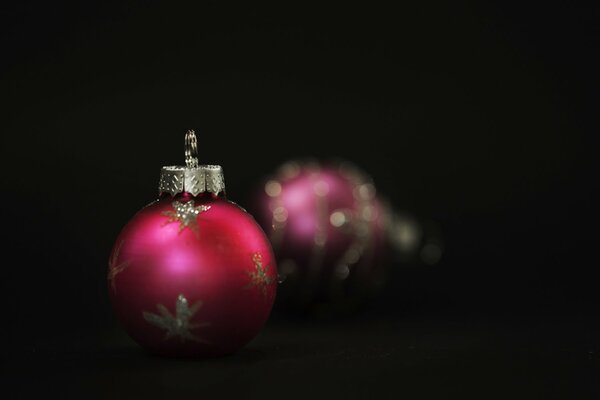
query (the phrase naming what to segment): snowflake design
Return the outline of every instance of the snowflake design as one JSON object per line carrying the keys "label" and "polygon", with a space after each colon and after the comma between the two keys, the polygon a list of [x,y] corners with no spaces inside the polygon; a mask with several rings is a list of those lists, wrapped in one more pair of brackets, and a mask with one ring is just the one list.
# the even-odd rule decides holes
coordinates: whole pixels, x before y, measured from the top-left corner
{"label": "snowflake design", "polygon": [[182,343],[187,339],[197,342],[204,343],[210,343],[196,335],[191,330],[211,325],[208,323],[192,323],[191,319],[201,306],[203,302],[199,301],[190,307],[187,300],[183,294],[179,294],[176,301],[175,312],[174,316],[163,304],[157,304],[158,314],[143,312],[143,316],[146,321],[166,331],[165,340],[178,336]]}
{"label": "snowflake design", "polygon": [[274,282],[274,277],[268,276],[267,271],[268,266],[263,266],[262,260],[262,256],[258,251],[252,255],[252,260],[255,265],[255,271],[246,271],[250,277],[250,283],[245,287],[257,287],[264,297],[268,296],[267,295],[267,288],[270,284]]}
{"label": "snowflake design", "polygon": [[124,270],[130,265],[130,261],[126,261],[124,262],[118,263],[118,259],[120,254],[121,249],[125,241],[121,241],[111,257],[109,261],[109,265],[108,274],[107,278],[111,285],[112,289],[116,292],[115,280],[116,276]]}
{"label": "snowflake design", "polygon": [[174,222],[179,222],[179,232],[183,231],[187,226],[198,237],[198,230],[197,215],[210,209],[210,206],[200,205],[194,208],[194,200],[183,203],[175,200],[172,204],[173,210],[165,211],[161,214],[170,218],[163,224],[165,225]]}

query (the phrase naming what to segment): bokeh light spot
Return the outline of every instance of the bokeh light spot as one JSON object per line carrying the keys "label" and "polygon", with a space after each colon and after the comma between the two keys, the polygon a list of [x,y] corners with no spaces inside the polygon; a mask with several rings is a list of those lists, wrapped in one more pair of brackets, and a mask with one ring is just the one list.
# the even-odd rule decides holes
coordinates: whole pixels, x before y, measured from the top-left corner
{"label": "bokeh light spot", "polygon": [[265,184],[265,191],[268,196],[272,197],[276,197],[280,195],[282,190],[281,184],[277,181],[273,180],[269,181]]}

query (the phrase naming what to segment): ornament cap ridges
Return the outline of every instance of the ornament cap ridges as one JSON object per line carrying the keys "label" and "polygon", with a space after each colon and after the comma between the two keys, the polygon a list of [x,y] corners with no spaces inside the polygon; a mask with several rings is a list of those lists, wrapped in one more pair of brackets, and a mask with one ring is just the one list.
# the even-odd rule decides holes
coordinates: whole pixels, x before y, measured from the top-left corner
{"label": "ornament cap ridges", "polygon": [[185,137],[185,152],[186,166],[164,166],[161,170],[159,184],[159,194],[168,193],[173,196],[180,193],[187,192],[195,196],[201,193],[211,193],[216,195],[225,194],[225,187],[223,171],[221,165],[198,165],[197,154],[197,142],[194,130],[187,130]]}

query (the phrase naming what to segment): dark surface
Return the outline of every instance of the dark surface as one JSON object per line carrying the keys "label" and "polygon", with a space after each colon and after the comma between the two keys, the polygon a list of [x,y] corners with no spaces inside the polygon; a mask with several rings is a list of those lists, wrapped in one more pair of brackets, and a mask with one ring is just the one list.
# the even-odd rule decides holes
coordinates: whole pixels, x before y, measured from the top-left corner
{"label": "dark surface", "polygon": [[[2,388],[23,395],[61,393],[70,397],[192,397],[224,391],[283,397],[366,397],[373,394],[426,398],[599,398],[599,294],[595,277],[598,233],[592,193],[598,183],[593,171],[597,153],[591,142],[598,129],[598,6],[496,2],[402,2],[398,4],[345,3],[257,4],[197,1],[191,8],[158,2],[81,3],[22,1],[2,3],[0,85],[1,92],[2,227]],[[126,338],[113,320],[106,294],[106,264],[115,236],[132,214],[155,197],[159,166],[182,163],[183,132],[192,127],[199,133],[201,162],[224,165],[230,198],[252,211],[251,199],[264,176],[291,157],[346,158],[372,174],[379,190],[398,208],[436,223],[444,236],[445,254],[436,266],[389,264],[394,272],[382,296],[353,317],[305,318],[276,314],[260,337],[236,356],[208,361],[165,360],[146,355]]]}
{"label": "dark surface", "polygon": [[122,336],[107,337],[96,344],[83,340],[61,349],[31,351],[20,356],[10,369],[21,374],[10,385],[19,396],[31,396],[51,393],[66,397],[107,398],[161,398],[235,395],[252,398],[274,397],[394,398],[401,396],[424,398],[484,397],[490,399],[563,399],[567,395],[580,399],[595,399],[600,393],[597,383],[598,361],[598,329],[591,329],[587,322],[579,318],[554,318],[542,320],[538,317],[496,318],[489,320],[440,317],[399,318],[374,318],[317,325],[304,322],[273,323],[251,344],[234,356],[205,360],[183,360],[159,358],[148,354]]}

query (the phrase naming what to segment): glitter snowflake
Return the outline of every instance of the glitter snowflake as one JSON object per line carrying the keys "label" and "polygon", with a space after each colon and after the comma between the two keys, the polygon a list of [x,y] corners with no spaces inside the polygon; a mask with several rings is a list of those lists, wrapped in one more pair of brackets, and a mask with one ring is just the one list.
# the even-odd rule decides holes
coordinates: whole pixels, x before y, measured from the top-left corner
{"label": "glitter snowflake", "polygon": [[252,255],[252,260],[255,265],[255,271],[249,271],[247,272],[250,277],[250,283],[245,287],[257,287],[263,296],[267,297],[267,287],[274,281],[274,277],[269,276],[267,273],[267,266],[263,266],[262,259],[262,255],[257,252]]}
{"label": "glitter snowflake", "polygon": [[198,237],[198,227],[197,218],[199,214],[210,209],[210,206],[202,205],[194,207],[194,200],[183,203],[175,200],[172,204],[173,210],[165,211],[161,214],[170,218],[165,223],[165,225],[174,222],[179,222],[179,232],[183,231],[187,226]]}
{"label": "glitter snowflake", "polygon": [[109,261],[109,265],[108,274],[107,278],[111,285],[113,291],[116,291],[115,280],[116,276],[129,266],[130,262],[128,261],[118,263],[118,260],[120,253],[122,247],[124,242],[121,241],[111,257]]}
{"label": "glitter snowflake", "polygon": [[170,311],[162,304],[157,304],[158,314],[143,312],[143,316],[146,321],[166,331],[165,339],[169,339],[175,337],[179,337],[182,343],[187,339],[198,342],[205,343],[209,342],[199,337],[192,332],[195,329],[211,325],[208,323],[192,323],[191,319],[201,306],[203,302],[199,301],[190,307],[187,300],[183,294],[179,294],[176,301],[175,315],[172,315]]}

